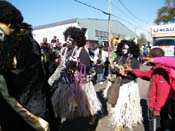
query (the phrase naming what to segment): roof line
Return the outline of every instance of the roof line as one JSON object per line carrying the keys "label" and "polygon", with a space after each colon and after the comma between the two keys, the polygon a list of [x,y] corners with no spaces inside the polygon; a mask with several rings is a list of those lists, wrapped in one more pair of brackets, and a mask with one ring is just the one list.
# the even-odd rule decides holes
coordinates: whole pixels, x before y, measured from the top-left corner
{"label": "roof line", "polygon": [[34,30],[39,29],[48,28],[46,27],[51,27],[55,26],[60,25],[68,24],[76,22],[78,18],[72,18],[74,19],[70,19],[62,21],[52,23],[39,26],[37,26],[33,28]]}
{"label": "roof line", "polygon": [[[32,29],[34,30],[41,29],[55,26],[67,24],[74,23],[78,21],[79,20],[87,19],[92,20],[102,20],[106,21],[108,19],[104,19],[92,18],[72,18],[74,19],[70,19],[61,21],[48,24],[37,26]],[[117,21],[121,23],[122,24],[120,21],[116,20],[111,20],[113,21]]]}

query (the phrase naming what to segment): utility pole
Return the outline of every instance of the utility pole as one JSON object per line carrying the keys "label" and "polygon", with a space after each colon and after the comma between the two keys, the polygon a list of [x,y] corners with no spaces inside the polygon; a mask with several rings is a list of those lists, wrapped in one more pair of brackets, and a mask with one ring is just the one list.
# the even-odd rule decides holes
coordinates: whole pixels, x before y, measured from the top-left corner
{"label": "utility pole", "polygon": [[110,51],[112,47],[111,43],[112,35],[112,26],[111,13],[111,0],[108,0],[108,39],[109,49]]}

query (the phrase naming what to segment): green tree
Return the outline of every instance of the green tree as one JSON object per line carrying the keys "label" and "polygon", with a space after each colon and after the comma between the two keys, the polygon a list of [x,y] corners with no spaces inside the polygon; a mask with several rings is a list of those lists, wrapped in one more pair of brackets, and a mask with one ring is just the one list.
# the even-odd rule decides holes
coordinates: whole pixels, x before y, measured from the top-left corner
{"label": "green tree", "polygon": [[159,25],[159,24],[164,23],[174,23],[175,21],[175,0],[165,0],[165,5],[163,7],[159,8],[157,13],[157,17],[154,22]]}
{"label": "green tree", "polygon": [[142,47],[143,44],[147,44],[148,42],[146,38],[146,35],[143,33],[141,33],[140,36],[137,37],[137,45],[138,43],[139,47]]}

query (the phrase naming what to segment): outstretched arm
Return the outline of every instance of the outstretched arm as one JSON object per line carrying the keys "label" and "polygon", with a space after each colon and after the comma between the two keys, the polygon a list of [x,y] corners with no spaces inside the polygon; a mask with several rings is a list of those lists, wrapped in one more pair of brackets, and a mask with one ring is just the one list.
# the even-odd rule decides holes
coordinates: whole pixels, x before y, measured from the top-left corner
{"label": "outstretched arm", "polygon": [[124,70],[125,68],[125,73],[131,72],[133,74],[138,77],[143,78],[141,79],[146,79],[146,80],[150,79],[152,72],[152,70],[149,70],[143,71],[139,69],[134,69],[127,65],[125,65]]}
{"label": "outstretched arm", "polygon": [[145,62],[147,63],[151,63],[160,64],[170,67],[175,68],[175,57],[158,57],[152,58],[146,57],[148,58],[144,58]]}

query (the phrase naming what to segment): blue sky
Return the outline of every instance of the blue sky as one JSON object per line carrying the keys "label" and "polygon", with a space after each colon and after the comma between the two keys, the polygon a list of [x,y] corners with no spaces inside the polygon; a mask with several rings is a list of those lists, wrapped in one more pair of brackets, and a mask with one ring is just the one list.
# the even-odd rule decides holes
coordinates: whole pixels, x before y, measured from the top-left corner
{"label": "blue sky", "polygon": [[[56,22],[69,19],[76,18],[91,18],[108,19],[108,16],[99,11],[79,3],[74,1],[75,0],[7,0],[11,3],[17,7],[22,13],[24,17],[24,21],[29,23],[34,26],[33,27],[37,26]],[[127,26],[132,30],[137,32],[137,34],[142,33],[142,32],[146,34],[146,36],[150,34],[147,33],[150,31],[150,26],[153,25],[153,22],[157,15],[157,10],[164,5],[164,0],[111,0],[111,13],[116,17],[112,17],[113,20],[118,20]],[[82,2],[90,5],[107,12],[108,0],[78,0]],[[121,5],[123,4],[124,6]]]}

